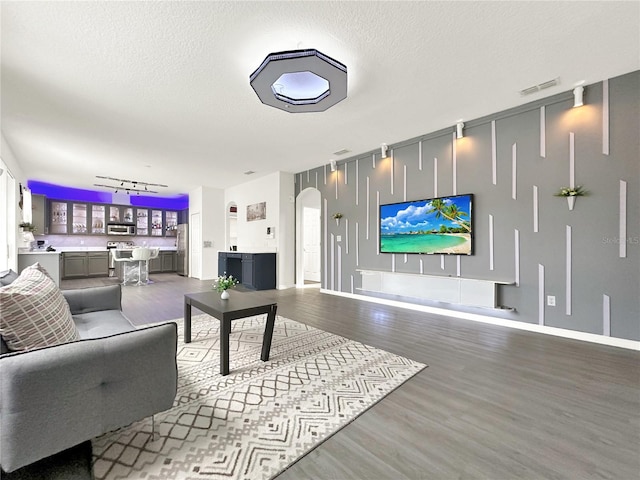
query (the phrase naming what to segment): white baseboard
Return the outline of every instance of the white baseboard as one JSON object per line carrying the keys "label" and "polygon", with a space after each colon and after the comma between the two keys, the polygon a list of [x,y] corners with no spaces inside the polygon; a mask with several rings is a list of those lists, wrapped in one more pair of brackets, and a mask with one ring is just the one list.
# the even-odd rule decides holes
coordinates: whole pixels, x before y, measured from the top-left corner
{"label": "white baseboard", "polygon": [[471,313],[461,312],[440,308],[381,298],[324,289],[321,288],[319,292],[359,300],[418,311],[446,316],[517,329],[595,343],[627,349],[640,351],[640,342],[626,339],[576,331],[505,319]]}

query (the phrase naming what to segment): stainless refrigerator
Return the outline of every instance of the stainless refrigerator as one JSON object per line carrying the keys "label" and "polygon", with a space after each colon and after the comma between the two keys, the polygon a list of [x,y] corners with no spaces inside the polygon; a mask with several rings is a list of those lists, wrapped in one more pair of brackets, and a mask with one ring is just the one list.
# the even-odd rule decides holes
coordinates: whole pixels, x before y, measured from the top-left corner
{"label": "stainless refrigerator", "polygon": [[188,224],[179,224],[177,227],[177,239],[176,243],[177,249],[177,274],[184,276],[188,276],[188,264],[189,260],[188,251]]}

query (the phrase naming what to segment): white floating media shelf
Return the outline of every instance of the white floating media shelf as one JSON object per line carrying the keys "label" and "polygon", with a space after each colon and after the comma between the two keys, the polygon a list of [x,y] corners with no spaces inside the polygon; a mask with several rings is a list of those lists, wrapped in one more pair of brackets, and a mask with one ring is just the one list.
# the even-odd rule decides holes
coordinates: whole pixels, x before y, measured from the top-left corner
{"label": "white floating media shelf", "polygon": [[475,307],[500,308],[497,302],[497,285],[509,285],[513,283],[492,280],[476,279],[415,274],[366,270],[358,270],[362,275],[362,286],[361,290],[421,299]]}

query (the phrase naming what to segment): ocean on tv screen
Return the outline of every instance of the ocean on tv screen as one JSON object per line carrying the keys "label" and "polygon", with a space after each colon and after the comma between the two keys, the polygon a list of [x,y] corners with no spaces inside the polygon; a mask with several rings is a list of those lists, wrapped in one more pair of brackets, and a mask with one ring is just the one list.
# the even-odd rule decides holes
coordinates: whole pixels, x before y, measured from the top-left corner
{"label": "ocean on tv screen", "polygon": [[433,254],[437,253],[466,254],[470,254],[470,235],[460,234],[393,234],[381,236],[381,251],[387,253],[416,253]]}

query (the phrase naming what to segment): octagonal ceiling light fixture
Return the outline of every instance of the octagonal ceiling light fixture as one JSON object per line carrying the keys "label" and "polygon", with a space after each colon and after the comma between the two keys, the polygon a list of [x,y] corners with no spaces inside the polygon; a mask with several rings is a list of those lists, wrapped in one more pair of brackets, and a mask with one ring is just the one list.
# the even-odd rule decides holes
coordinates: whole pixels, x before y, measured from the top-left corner
{"label": "octagonal ceiling light fixture", "polygon": [[314,49],[306,49],[273,53],[269,54],[258,68],[250,76],[250,84],[262,102],[267,105],[292,113],[313,112],[323,112],[347,97],[347,70],[346,66]]}

